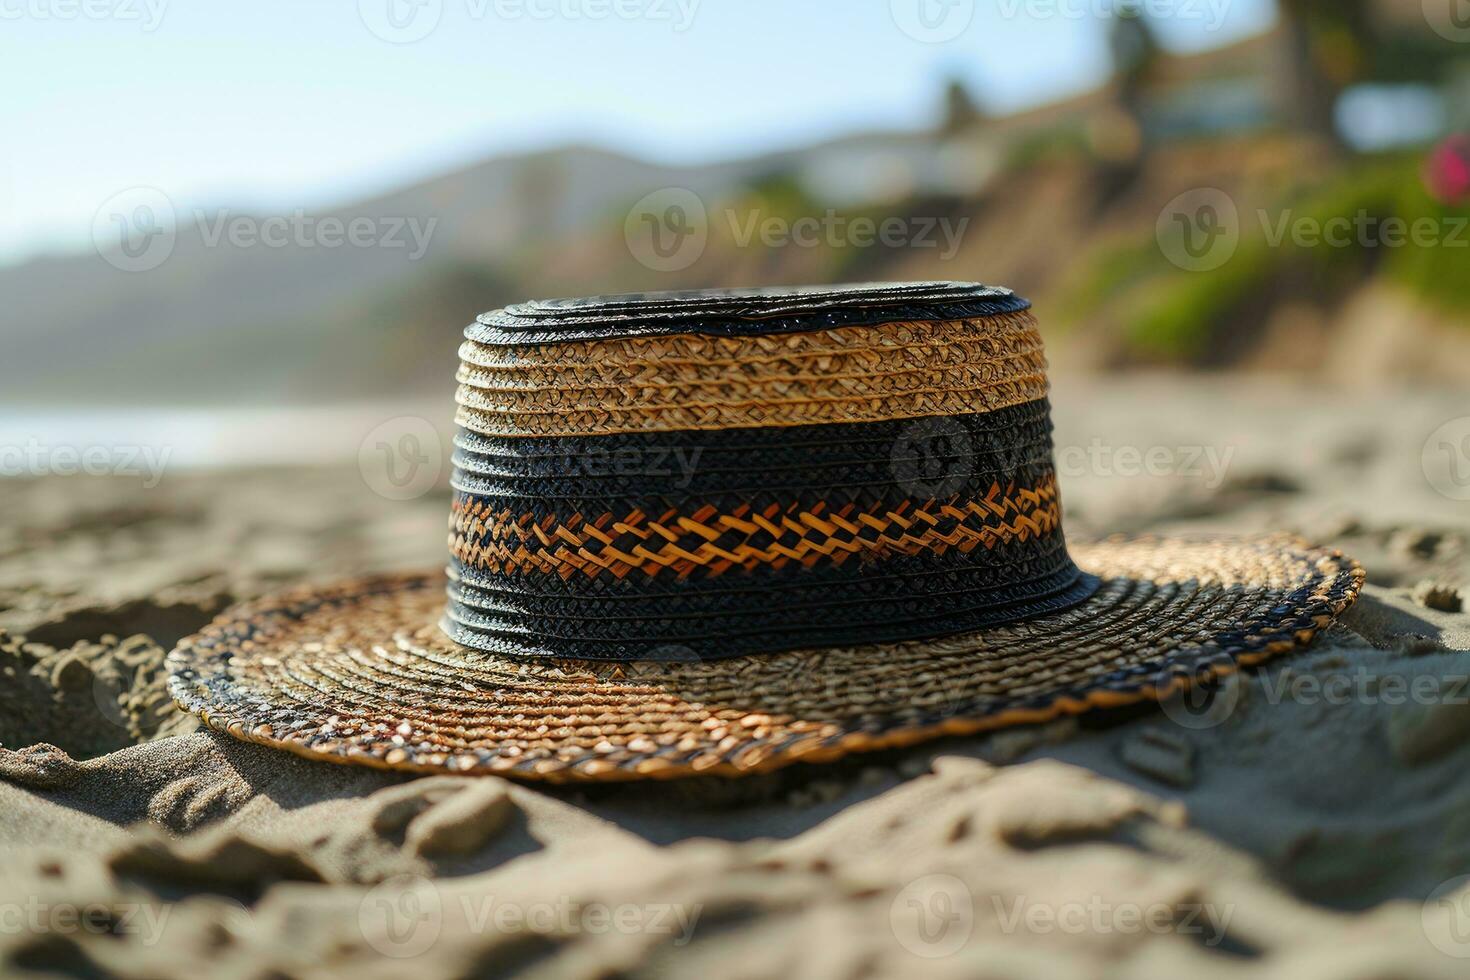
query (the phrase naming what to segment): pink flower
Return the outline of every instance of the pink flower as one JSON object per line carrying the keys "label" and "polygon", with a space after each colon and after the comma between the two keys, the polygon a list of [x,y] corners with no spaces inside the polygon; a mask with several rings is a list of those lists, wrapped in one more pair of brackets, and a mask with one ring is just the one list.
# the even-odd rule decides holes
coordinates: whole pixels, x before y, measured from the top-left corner
{"label": "pink flower", "polygon": [[1454,204],[1470,198],[1470,134],[1456,134],[1445,139],[1431,151],[1425,163],[1424,182],[1430,194],[1443,203]]}

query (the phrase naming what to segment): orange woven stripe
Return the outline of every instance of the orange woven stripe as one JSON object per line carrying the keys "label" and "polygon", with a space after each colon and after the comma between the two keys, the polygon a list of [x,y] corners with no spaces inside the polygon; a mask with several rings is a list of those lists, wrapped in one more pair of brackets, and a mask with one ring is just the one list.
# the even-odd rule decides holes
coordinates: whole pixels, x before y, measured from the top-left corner
{"label": "orange woven stripe", "polygon": [[[623,577],[638,571],[651,577],[665,572],[682,578],[702,569],[713,578],[733,568],[781,567],[794,561],[808,567],[824,561],[839,565],[849,559],[872,560],[898,554],[944,553],[953,547],[962,552],[1048,534],[1060,527],[1060,514],[1054,477],[1034,488],[1004,488],[995,483],[983,499],[859,511],[852,503],[832,512],[821,505],[809,511],[783,511],[774,505],[757,514],[744,506],[732,513],[717,513],[706,507],[690,516],[669,512],[653,520],[638,510],[618,520],[612,514],[536,520],[534,515],[495,511],[476,501],[456,500],[451,518],[450,549],[462,563],[494,573],[524,572]],[[756,537],[774,539],[762,544],[753,543]]]}

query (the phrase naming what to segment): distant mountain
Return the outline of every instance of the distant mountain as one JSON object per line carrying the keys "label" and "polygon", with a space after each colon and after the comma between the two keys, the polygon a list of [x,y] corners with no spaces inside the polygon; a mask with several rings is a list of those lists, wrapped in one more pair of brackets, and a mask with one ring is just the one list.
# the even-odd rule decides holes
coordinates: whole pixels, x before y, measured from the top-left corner
{"label": "distant mountain", "polygon": [[[227,209],[184,214],[169,258],[149,271],[124,272],[96,253],[43,258],[0,270],[0,294],[6,299],[6,354],[0,358],[0,404],[37,406],[326,402],[446,394],[463,326],[481,311],[524,298],[666,288],[877,279],[971,279],[1005,283],[1038,302],[1058,361],[1098,370],[1143,364],[1217,368],[1262,365],[1312,370],[1322,343],[1291,345],[1274,324],[1331,323],[1361,286],[1380,274],[1376,254],[1342,255],[1331,277],[1299,255],[1255,241],[1251,215],[1278,212],[1347,164],[1270,125],[1267,77],[1276,41],[1269,35],[1203,54],[1167,57],[1132,116],[1112,86],[1007,118],[936,116],[934,129],[863,133],[782,152],[710,164],[668,167],[585,145],[496,158],[373,198],[308,213],[313,222],[367,220],[375,234],[395,233],[399,247],[325,246],[312,237],[275,246],[234,244],[219,222],[243,216]],[[1240,207],[1243,257],[1211,275],[1188,272],[1167,260],[1154,234],[1164,205],[1194,188],[1219,188]],[[699,257],[662,271],[635,255],[624,234],[631,207],[647,195],[673,187],[694,191],[707,214]],[[1323,209],[1412,198],[1418,180],[1410,160],[1388,186],[1376,176],[1345,174],[1345,191],[1316,205]],[[821,222],[899,221],[907,236],[929,235],[932,245],[830,239]],[[1400,249],[1384,267],[1410,286],[1462,280]],[[1459,293],[1437,286],[1430,297],[1461,321]],[[795,222],[817,223],[815,243],[791,243],[789,232]],[[769,220],[789,237],[771,248],[759,232]],[[675,202],[658,213],[675,224],[688,219]],[[251,227],[298,216],[243,215]],[[1231,92],[1230,112],[1206,112]]]}
{"label": "distant mountain", "polygon": [[[121,271],[96,254],[41,258],[0,271],[0,289],[7,303],[7,356],[0,359],[0,398],[7,402],[98,400],[193,400],[198,397],[270,400],[281,395],[306,396],[313,374],[332,375],[336,358],[353,355],[334,346],[356,335],[342,319],[349,313],[382,328],[375,302],[422,292],[424,284],[446,279],[464,288],[466,268],[491,284],[519,253],[598,220],[659,187],[674,185],[717,194],[740,174],[739,166],[667,168],[597,149],[572,147],[490,161],[368,200],[307,213],[309,221],[372,219],[374,236],[394,234],[404,248],[336,246],[288,241],[278,247],[233,245],[219,219],[247,218],[258,229],[266,217],[228,209],[206,209],[201,223],[182,213],[172,253],[160,266],[142,272]],[[521,293],[505,282],[504,291],[456,298],[465,305],[451,313],[439,303],[443,336],[452,339],[474,312]],[[422,255],[414,258],[410,220],[431,231]]]}
{"label": "distant mountain", "polygon": [[[245,218],[249,228],[263,229],[271,216],[227,208],[183,209],[172,252],[163,264],[145,271],[121,271],[96,253],[40,258],[0,271],[0,291],[6,298],[8,355],[0,360],[0,403],[266,401],[350,397],[371,379],[394,388],[416,387],[419,363],[442,384],[442,355],[452,357],[462,326],[476,313],[503,302],[544,294],[554,280],[570,291],[655,287],[666,281],[637,264],[625,246],[597,251],[596,266],[569,267],[559,249],[607,230],[621,243],[624,219],[631,204],[660,188],[685,188],[712,202],[728,197],[746,184],[806,163],[904,151],[909,159],[922,159],[933,144],[925,134],[858,135],[814,148],[709,165],[665,166],[583,145],[497,158],[370,199],[305,213],[312,229],[329,219],[370,219],[375,235],[393,234],[401,248],[296,243],[290,230],[279,246],[231,243],[228,221]],[[420,256],[411,230],[428,231]]]}

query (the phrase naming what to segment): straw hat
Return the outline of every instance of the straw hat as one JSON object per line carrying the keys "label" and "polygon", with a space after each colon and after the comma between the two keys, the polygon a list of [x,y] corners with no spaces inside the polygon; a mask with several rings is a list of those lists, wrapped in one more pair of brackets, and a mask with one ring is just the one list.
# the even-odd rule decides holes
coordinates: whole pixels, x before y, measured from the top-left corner
{"label": "straw hat", "polygon": [[1356,598],[1364,574],[1351,558],[1286,537],[1116,539],[1069,548],[1063,540],[1041,340],[1028,303],[1006,290],[963,282],[654,294],[520,304],[479,317],[461,349],[448,571],[355,580],[248,603],[228,612],[169,655],[177,702],[230,734],[318,758],[421,771],[493,772],[528,778],[591,780],[743,773],[1160,697],[1169,691],[1303,645]]}

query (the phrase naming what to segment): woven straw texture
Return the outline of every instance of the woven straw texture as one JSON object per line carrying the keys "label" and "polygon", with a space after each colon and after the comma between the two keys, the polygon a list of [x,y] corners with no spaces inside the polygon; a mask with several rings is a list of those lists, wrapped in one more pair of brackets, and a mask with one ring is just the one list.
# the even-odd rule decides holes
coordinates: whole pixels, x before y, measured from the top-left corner
{"label": "woven straw texture", "polygon": [[941,639],[706,660],[674,647],[653,660],[627,664],[520,660],[459,647],[438,629],[444,596],[442,575],[388,577],[300,591],[237,608],[171,653],[172,692],[182,706],[238,737],[329,760],[422,771],[494,772],[533,780],[613,780],[709,773],[740,774],[956,734],[1145,700],[1302,646],[1356,598],[1364,573],[1351,559],[1285,537],[1249,539],[1118,539],[1072,548],[1078,565],[1102,580],[1097,592],[1079,606],[1019,623]]}
{"label": "woven straw texture", "polygon": [[863,512],[850,505],[837,510],[784,511],[773,506],[759,511],[745,506],[724,514],[707,507],[690,514],[649,515],[638,509],[621,516],[575,514],[552,523],[530,515],[491,509],[472,499],[457,498],[451,520],[451,554],[466,566],[492,572],[535,571],[567,578],[577,575],[624,577],[633,573],[682,579],[697,574],[715,577],[736,566],[750,571],[758,566],[875,560],[894,554],[964,552],[1047,535],[1061,523],[1055,480],[1050,474],[1035,486],[1006,490],[994,482],[984,498],[895,507],[884,505]]}
{"label": "woven straw texture", "polygon": [[950,320],[1013,312],[1029,308],[1029,302],[1005,288],[970,282],[936,281],[893,283],[854,283],[808,287],[770,287],[657,292],[529,301],[482,314],[466,330],[466,337],[489,344],[559,343],[577,340],[692,333],[725,336],[819,331],[844,326],[908,320]]}
{"label": "woven straw texture", "polygon": [[651,647],[684,643],[705,658],[908,639],[984,628],[1078,602],[1092,591],[1065,553],[1051,447],[1048,405],[1042,399],[994,411],[935,419],[564,437],[489,437],[462,431],[456,440],[448,618],[451,637],[477,649],[508,655],[604,660],[640,659]]}
{"label": "woven straw texture", "polygon": [[579,437],[490,437],[460,429],[455,438],[453,486],[464,493],[495,499],[508,509],[538,508],[550,515],[566,507],[581,512],[637,501],[647,509],[678,508],[696,500],[726,511],[743,504],[755,509],[794,502],[871,503],[881,499],[983,494],[992,482],[1030,482],[1053,470],[1049,403],[1044,399],[986,413],[888,422],[643,433]]}
{"label": "woven straw texture", "polygon": [[557,436],[861,422],[985,412],[1040,399],[1046,395],[1045,360],[1034,316],[1025,311],[972,319],[863,325],[806,333],[720,337],[693,334],[498,346],[467,340],[461,348],[456,423],[471,431],[492,436]]}

